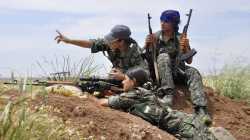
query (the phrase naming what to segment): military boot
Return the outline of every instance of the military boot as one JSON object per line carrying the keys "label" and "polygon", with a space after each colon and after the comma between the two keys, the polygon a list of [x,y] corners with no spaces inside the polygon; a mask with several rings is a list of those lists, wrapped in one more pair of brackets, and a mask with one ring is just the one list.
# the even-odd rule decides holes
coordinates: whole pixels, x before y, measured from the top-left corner
{"label": "military boot", "polygon": [[193,109],[195,109],[195,114],[201,117],[201,121],[208,126],[210,126],[212,124],[212,120],[207,110],[207,107],[205,106],[197,106]]}
{"label": "military boot", "polygon": [[173,89],[169,89],[165,90],[161,89],[157,91],[157,93],[158,99],[163,106],[167,106],[171,107],[173,104],[174,91]]}

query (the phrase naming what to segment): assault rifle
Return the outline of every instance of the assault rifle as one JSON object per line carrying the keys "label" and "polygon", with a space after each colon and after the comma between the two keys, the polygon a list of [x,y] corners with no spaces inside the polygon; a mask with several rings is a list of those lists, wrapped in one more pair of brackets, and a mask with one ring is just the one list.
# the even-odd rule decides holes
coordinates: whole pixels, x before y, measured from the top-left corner
{"label": "assault rifle", "polygon": [[83,91],[91,93],[94,93],[95,91],[99,92],[112,91],[117,93],[118,92],[122,92],[122,82],[119,80],[112,79],[108,78],[101,78],[93,76],[94,77],[86,78],[80,78],[80,82],[79,80],[78,85],[82,90]]}
{"label": "assault rifle", "polygon": [[[181,48],[181,54],[178,59],[180,59],[177,61],[184,61],[194,56],[197,52],[195,49],[191,49],[189,52],[185,53],[186,48]],[[185,25],[183,29],[182,35],[187,35],[188,27],[189,27],[190,21],[192,14],[192,10],[191,8],[188,14],[186,14],[188,17],[187,23]]]}
{"label": "assault rifle", "polygon": [[[184,63],[184,61],[185,61],[193,57],[197,52],[195,49],[192,49],[187,52],[186,53],[187,48],[180,48],[180,51],[177,57],[176,58],[175,70],[177,70],[173,73],[176,75],[177,73],[178,72],[184,75],[186,73],[183,71],[183,67],[185,67],[185,64],[183,64],[181,67],[180,63]],[[192,9],[190,9],[189,13],[185,15],[189,17],[188,18],[187,22],[184,27],[183,30],[181,38],[183,35],[187,35],[188,28],[189,26],[192,13]]]}
{"label": "assault rifle", "polygon": [[[69,81],[41,81],[37,80],[32,82],[33,83],[28,83],[25,85],[43,86],[51,86],[57,84],[70,85],[79,87],[83,92],[87,92],[91,94],[92,94],[95,92],[99,92],[101,93],[100,96],[105,96],[105,93],[111,93],[106,91],[109,91],[119,93],[123,91],[122,88],[122,82],[118,80],[107,78],[102,78],[95,76],[87,78],[80,78],[77,82]],[[17,82],[14,83],[10,82],[6,82],[3,84],[13,84],[17,85],[19,83]]]}
{"label": "assault rifle", "polygon": [[[151,49],[147,48],[146,47],[146,52],[145,56],[147,57],[145,57],[148,63],[150,74],[150,76],[155,84],[158,85],[159,85],[159,75],[157,63],[156,58],[156,47],[154,43],[153,42],[152,47]],[[148,14],[148,22],[149,34],[152,34],[151,21],[150,23],[151,17],[149,13]]]}

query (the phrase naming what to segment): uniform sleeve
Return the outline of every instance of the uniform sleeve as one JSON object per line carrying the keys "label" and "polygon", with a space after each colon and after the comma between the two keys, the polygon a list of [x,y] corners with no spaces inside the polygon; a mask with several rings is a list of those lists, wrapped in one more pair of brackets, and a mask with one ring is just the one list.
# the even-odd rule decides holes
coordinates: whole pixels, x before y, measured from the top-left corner
{"label": "uniform sleeve", "polygon": [[125,111],[128,111],[128,109],[138,102],[138,95],[134,92],[125,92],[127,93],[123,93],[119,95],[114,96],[110,96],[108,99],[108,105],[112,108],[117,109],[121,109]]}
{"label": "uniform sleeve", "polygon": [[102,51],[107,51],[108,50],[108,46],[106,42],[105,43],[104,39],[91,39],[89,40],[94,43],[93,44],[91,47],[91,53],[96,53]]}
{"label": "uniform sleeve", "polygon": [[119,102],[120,98],[117,94],[117,96],[110,96],[108,99],[108,105],[113,108],[118,109],[120,108],[120,103]]}
{"label": "uniform sleeve", "polygon": [[132,56],[131,54],[131,58],[130,61],[131,59],[131,64],[133,64],[133,67],[139,67],[144,69],[149,74],[147,61],[146,60],[142,58],[142,49],[138,46],[134,46],[133,50],[134,49]]}

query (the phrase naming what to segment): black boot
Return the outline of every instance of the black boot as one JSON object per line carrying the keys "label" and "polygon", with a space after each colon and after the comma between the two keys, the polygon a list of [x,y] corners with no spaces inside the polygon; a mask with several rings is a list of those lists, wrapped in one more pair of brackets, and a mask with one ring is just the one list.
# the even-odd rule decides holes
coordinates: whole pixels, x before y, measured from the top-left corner
{"label": "black boot", "polygon": [[195,109],[195,114],[201,117],[201,121],[208,126],[210,126],[212,124],[212,120],[209,114],[206,106],[196,106]]}

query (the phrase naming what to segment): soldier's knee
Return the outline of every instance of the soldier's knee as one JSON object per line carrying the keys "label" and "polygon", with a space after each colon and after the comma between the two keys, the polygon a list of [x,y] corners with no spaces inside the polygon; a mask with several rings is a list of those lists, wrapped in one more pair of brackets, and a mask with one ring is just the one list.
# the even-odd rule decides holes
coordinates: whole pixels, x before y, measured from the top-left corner
{"label": "soldier's knee", "polygon": [[189,76],[201,77],[201,74],[200,73],[196,68],[192,67],[188,67],[186,70],[186,74]]}
{"label": "soldier's knee", "polygon": [[168,53],[163,53],[159,54],[159,56],[157,58],[158,63],[159,63],[171,64],[171,59]]}

